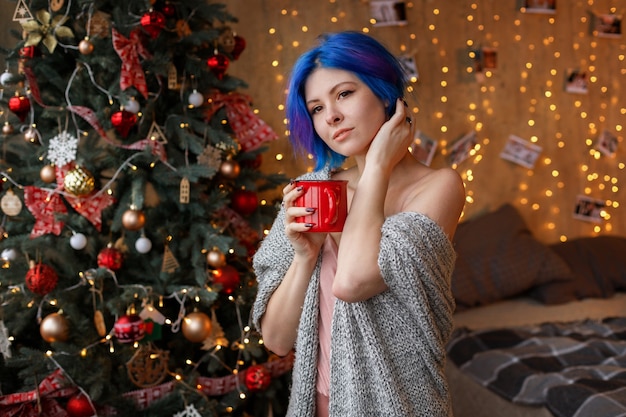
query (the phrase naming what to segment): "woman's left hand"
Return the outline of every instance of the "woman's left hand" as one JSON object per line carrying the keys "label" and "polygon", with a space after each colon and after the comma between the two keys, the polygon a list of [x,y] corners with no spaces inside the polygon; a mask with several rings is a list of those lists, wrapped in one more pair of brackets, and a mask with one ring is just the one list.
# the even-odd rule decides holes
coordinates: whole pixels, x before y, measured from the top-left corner
{"label": "woman's left hand", "polygon": [[413,139],[415,129],[413,121],[407,105],[402,99],[398,99],[396,103],[396,108],[395,112],[390,119],[383,124],[372,141],[366,157],[366,165],[371,163],[378,164],[387,172],[391,172],[393,168],[406,154],[407,150]]}

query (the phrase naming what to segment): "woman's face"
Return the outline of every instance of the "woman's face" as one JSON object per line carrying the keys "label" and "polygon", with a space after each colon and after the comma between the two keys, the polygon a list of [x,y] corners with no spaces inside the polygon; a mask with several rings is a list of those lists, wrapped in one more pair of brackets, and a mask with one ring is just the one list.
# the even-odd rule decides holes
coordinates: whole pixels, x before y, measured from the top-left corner
{"label": "woman's face", "polygon": [[318,68],[312,72],[305,84],[305,101],[316,132],[332,150],[347,157],[366,153],[370,143],[386,119],[384,105],[382,101],[374,95],[370,88],[354,74],[345,70],[326,68]]}

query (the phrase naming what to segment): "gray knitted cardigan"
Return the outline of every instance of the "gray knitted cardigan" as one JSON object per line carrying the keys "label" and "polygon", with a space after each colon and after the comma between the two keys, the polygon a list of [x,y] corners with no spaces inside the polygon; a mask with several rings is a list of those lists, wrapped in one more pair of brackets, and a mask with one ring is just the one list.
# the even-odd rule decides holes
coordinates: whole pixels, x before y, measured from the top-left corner
{"label": "gray knitted cardigan", "polygon": [[[389,289],[363,302],[349,303],[337,300],[333,315],[331,339],[330,417],[380,416],[391,417],[435,417],[452,415],[448,389],[444,374],[445,346],[451,333],[454,302],[449,286],[456,255],[452,245],[438,225],[423,214],[405,212],[388,217],[383,225],[378,264]],[[288,417],[315,417],[317,361],[319,338],[318,332],[320,261],[318,262],[308,287],[299,324]],[[279,285],[293,258],[294,252],[284,232],[284,213],[281,209],[270,232],[255,255],[253,264],[258,281],[258,293],[253,308],[254,323],[261,332],[260,321],[272,293]],[[328,171],[303,175],[302,179],[328,178]]]}

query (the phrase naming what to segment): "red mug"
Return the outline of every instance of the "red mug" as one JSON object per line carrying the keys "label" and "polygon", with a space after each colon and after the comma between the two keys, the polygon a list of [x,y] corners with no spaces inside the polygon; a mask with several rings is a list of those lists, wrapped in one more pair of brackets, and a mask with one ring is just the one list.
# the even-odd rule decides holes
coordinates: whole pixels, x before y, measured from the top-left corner
{"label": "red mug", "polygon": [[304,193],[294,201],[294,206],[316,208],[315,212],[305,216],[297,217],[297,223],[310,223],[314,225],[308,230],[311,232],[338,232],[342,231],[347,215],[347,181],[339,180],[299,180],[295,182],[296,187],[303,187]]}

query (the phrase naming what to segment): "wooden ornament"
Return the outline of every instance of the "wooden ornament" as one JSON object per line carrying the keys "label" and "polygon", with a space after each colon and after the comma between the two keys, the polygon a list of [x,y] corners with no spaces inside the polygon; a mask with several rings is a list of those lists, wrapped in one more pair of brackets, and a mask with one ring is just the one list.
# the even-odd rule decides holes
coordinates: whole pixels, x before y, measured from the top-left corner
{"label": "wooden ornament", "polygon": [[17,216],[21,211],[23,206],[22,202],[18,196],[14,192],[10,188],[0,200],[0,207],[4,213],[8,216]]}
{"label": "wooden ornament", "polygon": [[182,204],[188,204],[190,201],[190,185],[189,181],[187,177],[183,177],[180,184],[179,193],[179,202]]}
{"label": "wooden ornament", "polygon": [[140,347],[126,365],[128,377],[132,383],[139,387],[144,388],[155,386],[161,383],[168,374],[168,370],[169,352],[156,348],[150,343],[149,345]]}

